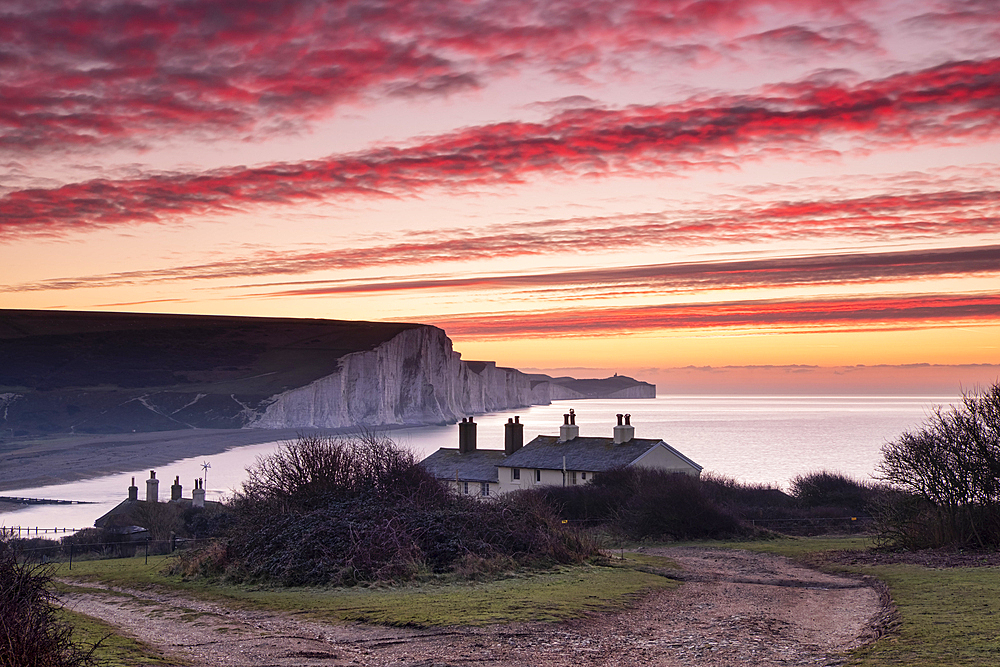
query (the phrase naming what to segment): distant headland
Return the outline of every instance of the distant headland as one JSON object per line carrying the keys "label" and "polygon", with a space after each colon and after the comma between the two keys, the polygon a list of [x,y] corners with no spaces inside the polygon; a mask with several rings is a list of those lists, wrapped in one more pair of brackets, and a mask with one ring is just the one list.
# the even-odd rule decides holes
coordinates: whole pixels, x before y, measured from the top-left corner
{"label": "distant headland", "polygon": [[553,400],[603,398],[654,398],[656,386],[620,375],[602,379],[555,378],[497,366],[493,361],[463,361],[444,331],[431,325],[306,319],[0,309],[0,438],[61,434],[114,434],[203,429],[379,428],[450,423],[467,415],[546,404]]}

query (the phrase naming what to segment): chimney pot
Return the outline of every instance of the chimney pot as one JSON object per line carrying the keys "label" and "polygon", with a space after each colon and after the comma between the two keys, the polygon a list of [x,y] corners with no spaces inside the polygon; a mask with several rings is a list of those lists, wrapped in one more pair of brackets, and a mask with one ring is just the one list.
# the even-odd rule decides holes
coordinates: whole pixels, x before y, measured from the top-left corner
{"label": "chimney pot", "polygon": [[146,502],[158,502],[158,491],[159,481],[155,477],[155,472],[151,471],[150,478],[146,482]]}
{"label": "chimney pot", "polygon": [[[635,429],[630,423],[630,414],[617,414],[618,423],[613,430],[613,440],[615,444],[622,444],[631,441],[634,437]],[[622,423],[624,418],[624,424]]]}
{"label": "chimney pot", "polygon": [[509,419],[507,424],[505,424],[505,454],[509,456],[523,447],[523,425],[519,421],[519,417],[513,419]]}
{"label": "chimney pot", "polygon": [[459,453],[462,454],[475,451],[477,446],[477,438],[476,433],[477,425],[471,417],[462,421],[459,425]]}
{"label": "chimney pot", "polygon": [[579,428],[575,422],[575,411],[571,408],[568,413],[564,415],[564,423],[560,428],[559,442],[564,442],[575,439],[579,436]]}
{"label": "chimney pot", "polygon": [[203,480],[198,477],[195,481],[195,488],[192,493],[192,507],[199,508],[205,508],[205,497],[206,493],[203,487]]}

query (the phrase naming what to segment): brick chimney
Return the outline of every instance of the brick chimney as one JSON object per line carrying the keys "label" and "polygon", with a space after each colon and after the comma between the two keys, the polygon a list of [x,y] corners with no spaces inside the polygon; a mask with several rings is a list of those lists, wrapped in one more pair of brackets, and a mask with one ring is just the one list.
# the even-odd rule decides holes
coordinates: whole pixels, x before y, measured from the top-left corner
{"label": "brick chimney", "polygon": [[562,442],[568,441],[577,438],[579,435],[579,428],[575,422],[575,411],[571,408],[568,413],[564,415],[564,423],[560,428],[560,434],[559,441]]}
{"label": "brick chimney", "polygon": [[174,483],[171,487],[171,502],[177,501],[181,500],[182,496],[182,487],[179,482],[179,476],[176,476]]}
{"label": "brick chimney", "polygon": [[628,442],[634,438],[635,429],[630,423],[631,414],[617,414],[618,424],[613,428],[614,444],[622,444]]}
{"label": "brick chimney", "polygon": [[155,471],[150,470],[150,478],[146,482],[146,502],[158,502],[158,491],[159,481],[155,477]]}
{"label": "brick chimney", "polygon": [[477,426],[472,417],[463,418],[459,425],[459,453],[462,454],[476,451],[477,443]]}
{"label": "brick chimney", "polygon": [[523,444],[523,424],[519,422],[519,416],[515,416],[505,424],[505,454],[510,455],[522,448]]}
{"label": "brick chimney", "polygon": [[138,501],[138,488],[135,484],[135,477],[131,477],[131,486],[128,487],[128,500],[133,501]]}

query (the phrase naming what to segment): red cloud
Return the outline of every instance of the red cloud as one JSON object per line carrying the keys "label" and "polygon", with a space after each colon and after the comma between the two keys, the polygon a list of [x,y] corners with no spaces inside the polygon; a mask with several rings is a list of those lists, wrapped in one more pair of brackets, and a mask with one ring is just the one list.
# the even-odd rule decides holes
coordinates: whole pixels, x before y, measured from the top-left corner
{"label": "red cloud", "polygon": [[[675,247],[797,239],[846,238],[871,242],[900,242],[912,240],[986,236],[995,237],[1000,231],[1000,192],[993,190],[931,192],[902,195],[883,195],[852,199],[786,202],[756,207],[744,205],[729,209],[704,209],[682,214],[667,212],[588,218],[537,221],[489,227],[458,233],[454,230],[422,231],[418,240],[406,237],[385,245],[340,248],[332,252],[280,253],[266,252],[222,262],[12,286],[8,291],[29,291],[123,284],[138,282],[294,275],[319,271],[354,270],[382,266],[431,265],[435,263],[552,254],[605,252],[608,248]],[[784,267],[786,281],[802,270],[817,280],[828,273],[830,281],[888,279],[890,268],[903,278],[909,275],[939,275],[983,271],[983,262],[997,261],[994,246],[983,248],[945,249],[920,253],[878,253],[773,261],[771,265]],[[676,277],[688,271],[675,266],[670,272]],[[94,202],[100,202],[100,190],[91,193]],[[711,264],[698,264],[693,276]],[[758,267],[743,277],[761,274]],[[857,269],[862,272],[852,278],[847,272]],[[875,272],[865,275],[864,266]]]}
{"label": "red cloud", "polygon": [[627,67],[631,59],[672,52],[678,39],[720,31],[728,35],[758,22],[758,15],[776,7],[804,19],[847,17],[844,7],[858,2],[831,3],[790,0],[665,0],[589,0],[567,4],[543,0],[348,0],[341,2],[317,0],[74,0],[7,0],[0,10],[0,150],[17,151],[146,142],[168,133],[196,132],[205,137],[264,132],[331,113],[340,104],[382,95],[439,95],[480,85],[481,80],[527,63],[571,76],[596,67]]}
{"label": "red cloud", "polygon": [[427,317],[420,320],[442,327],[454,338],[494,339],[524,337],[588,336],[635,333],[658,330],[769,329],[798,332],[853,331],[904,328],[920,328],[959,325],[995,325],[1000,323],[1000,294],[950,295],[885,297],[871,298],[859,297],[801,300],[769,300],[614,308],[588,308],[496,314],[488,313],[469,314],[456,317]]}
{"label": "red cloud", "polygon": [[774,87],[755,95],[694,99],[682,104],[612,110],[590,109],[567,111],[543,123],[511,122],[473,128],[432,138],[413,146],[381,149],[301,163],[225,169],[196,174],[166,174],[128,180],[97,180],[55,188],[13,191],[0,199],[0,226],[8,233],[25,229],[153,221],[266,204],[324,198],[382,195],[402,196],[433,188],[471,189],[543,175],[668,172],[729,162],[735,156],[748,161],[765,152],[812,153],[829,139],[848,139],[861,148],[890,143],[896,150],[926,144],[944,144],[1000,136],[1000,59],[958,62],[855,85],[810,81]]}

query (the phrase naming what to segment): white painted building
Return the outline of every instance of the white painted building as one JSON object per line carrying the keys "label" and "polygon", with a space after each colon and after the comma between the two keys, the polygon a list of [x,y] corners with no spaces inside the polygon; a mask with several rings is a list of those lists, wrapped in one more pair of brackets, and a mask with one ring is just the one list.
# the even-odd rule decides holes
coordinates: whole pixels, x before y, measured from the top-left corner
{"label": "white painted building", "polygon": [[505,450],[477,450],[475,439],[475,425],[471,418],[460,423],[460,445],[458,449],[442,448],[420,463],[436,477],[452,485],[461,494],[487,496],[545,485],[560,485],[567,486],[585,484],[601,473],[619,467],[638,466],[699,477],[703,468],[661,439],[635,438],[629,415],[619,415],[611,437],[580,437],[574,411],[570,410],[564,417],[559,436],[540,435],[522,447],[523,426],[516,417],[506,424]]}

